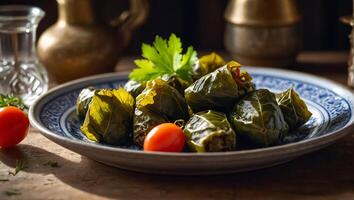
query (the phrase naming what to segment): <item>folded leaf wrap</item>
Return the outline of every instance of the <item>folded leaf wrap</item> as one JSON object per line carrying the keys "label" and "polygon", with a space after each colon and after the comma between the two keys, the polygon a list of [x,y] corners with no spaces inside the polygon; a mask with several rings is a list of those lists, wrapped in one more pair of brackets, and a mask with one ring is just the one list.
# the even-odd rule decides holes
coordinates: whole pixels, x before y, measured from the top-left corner
{"label": "folded leaf wrap", "polygon": [[146,88],[144,90],[136,99],[136,106],[134,120],[134,141],[137,145],[142,146],[145,137],[150,130],[157,125],[166,122],[173,122],[177,120],[188,120],[189,117],[188,106],[184,98],[175,88],[171,86],[165,81],[161,79],[155,79],[155,80],[147,82]]}
{"label": "folded leaf wrap", "polygon": [[161,79],[155,79],[155,80],[147,82],[146,88],[144,90],[136,99],[136,107],[139,109],[146,109],[154,112],[158,114],[166,116],[167,120],[174,121],[180,119],[188,120],[189,116],[188,111],[188,107],[186,102],[182,95],[174,88],[170,86],[167,82]]}
{"label": "folded leaf wrap", "polygon": [[162,115],[157,114],[154,112],[143,108],[142,110],[141,110],[137,108],[135,110],[134,118],[133,135],[133,139],[134,143],[140,147],[143,147],[145,137],[154,127],[160,124],[168,122],[168,119],[166,118]]}
{"label": "folded leaf wrap", "polygon": [[79,118],[81,119],[85,119],[86,114],[92,99],[96,91],[97,90],[93,87],[87,87],[89,88],[84,88],[80,93],[77,99],[76,104],[76,112]]}
{"label": "folded leaf wrap", "polygon": [[194,66],[193,69],[193,79],[196,80],[209,73],[212,72],[222,66],[226,64],[226,63],[223,58],[219,55],[213,52],[211,53],[203,56],[199,59],[199,63]]}
{"label": "folded leaf wrap", "polygon": [[278,143],[283,135],[287,133],[288,129],[288,126],[284,119],[283,113],[281,111],[278,105],[276,100],[275,95],[266,89],[259,89],[249,94],[240,100],[234,107],[230,115],[230,121],[238,135],[240,143],[247,144],[252,144],[255,146],[267,147]]}
{"label": "folded leaf wrap", "polygon": [[193,115],[186,124],[184,130],[185,135],[188,146],[191,151],[198,152],[211,152],[230,151],[235,150],[236,142],[236,134],[230,125],[225,114],[223,113],[210,110],[200,112]]}
{"label": "folded leaf wrap", "polygon": [[184,94],[184,90],[188,87],[190,83],[185,81],[182,79],[176,76],[163,76],[161,79],[165,81],[171,86],[177,90],[183,97]]}
{"label": "folded leaf wrap", "polygon": [[302,125],[308,121],[312,114],[308,109],[305,103],[300,97],[294,90],[293,88],[289,88],[289,89],[281,93],[276,95],[277,101],[279,106],[282,111],[285,120],[288,124],[291,130],[292,129],[296,128]]}
{"label": "folded leaf wrap", "polygon": [[[169,85],[173,87],[183,95],[184,94],[184,90],[188,87],[189,83],[176,76],[172,76],[166,75],[160,78],[165,81],[169,84]],[[140,81],[130,80],[124,85],[124,89],[125,89],[135,98],[145,89],[146,85],[146,81]]]}
{"label": "folded leaf wrap", "polygon": [[130,80],[124,85],[124,89],[126,90],[135,98],[145,89],[146,83],[147,82],[141,81]]}
{"label": "folded leaf wrap", "polygon": [[132,129],[132,123],[134,108],[134,99],[125,89],[121,88],[117,90],[115,89],[103,89],[97,92],[93,97],[88,110],[86,117],[82,126],[81,131],[86,135],[88,139],[98,142],[105,142],[109,144],[116,145],[124,145],[129,143],[131,135]]}
{"label": "folded leaf wrap", "polygon": [[234,61],[232,61],[210,73],[202,77],[189,86],[185,91],[185,98],[189,106],[192,108],[193,112],[197,112],[202,111],[209,109],[224,112],[229,112],[236,101],[249,92],[254,90],[254,86],[251,81],[252,79],[247,72],[240,70],[240,64]]}

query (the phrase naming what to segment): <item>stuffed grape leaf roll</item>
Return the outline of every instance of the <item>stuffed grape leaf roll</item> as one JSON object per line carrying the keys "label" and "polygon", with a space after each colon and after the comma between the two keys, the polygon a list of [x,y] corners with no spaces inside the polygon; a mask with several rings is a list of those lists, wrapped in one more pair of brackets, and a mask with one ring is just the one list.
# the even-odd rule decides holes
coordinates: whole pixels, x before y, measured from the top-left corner
{"label": "stuffed grape leaf roll", "polygon": [[129,80],[124,86],[124,89],[127,91],[135,98],[145,89],[146,83],[147,82],[141,82],[133,80]]}
{"label": "stuffed grape leaf roll", "polygon": [[76,104],[76,113],[80,119],[85,119],[86,114],[92,99],[96,91],[97,90],[93,87],[87,87],[89,88],[84,88],[80,93],[77,99]]}
{"label": "stuffed grape leaf roll", "polygon": [[312,114],[308,109],[305,103],[300,97],[294,90],[293,88],[289,88],[289,89],[281,93],[276,95],[277,101],[279,106],[282,111],[285,120],[288,124],[291,130],[292,129],[296,128],[302,125],[308,121]]}
{"label": "stuffed grape leaf roll", "polygon": [[170,76],[166,75],[168,76],[163,76],[161,79],[165,81],[171,86],[177,90],[183,97],[184,94],[184,90],[188,87],[190,83],[189,83],[186,81],[185,81],[177,76]]}
{"label": "stuffed grape leaf roll", "polygon": [[142,93],[136,98],[136,104],[134,120],[134,142],[141,147],[143,143],[145,137],[150,130],[157,125],[166,122],[174,122],[177,120],[182,120],[186,121],[189,117],[189,112],[187,103],[183,97],[175,88],[171,86],[165,81],[161,79],[155,79],[155,80],[147,82],[146,87]]}
{"label": "stuffed grape leaf roll", "polygon": [[198,64],[196,64],[193,68],[193,79],[196,80],[209,73],[214,71],[220,67],[226,64],[226,63],[223,58],[219,55],[213,52],[211,54],[205,55],[200,58]]}
{"label": "stuffed grape leaf roll", "polygon": [[186,138],[187,143],[190,150],[196,152],[211,152],[230,151],[235,150],[236,142],[236,134],[229,123],[225,114],[223,113],[210,110],[200,112],[193,115],[185,125],[184,131]]}
{"label": "stuffed grape leaf roll", "polygon": [[[189,83],[176,76],[172,76],[166,75],[161,77],[162,80],[166,81],[169,85],[173,87],[183,95],[184,94],[184,90],[188,87]],[[146,82],[144,81],[140,81],[130,80],[124,85],[124,89],[125,89],[135,98],[144,90],[146,86]]]}
{"label": "stuffed grape leaf roll", "polygon": [[167,82],[161,79],[155,79],[155,80],[147,82],[146,88],[144,90],[136,99],[136,107],[139,109],[146,109],[154,112],[161,115],[164,115],[168,120],[173,121],[180,119],[186,120],[189,118],[188,107],[186,102],[182,95],[174,88],[170,86]]}
{"label": "stuffed grape leaf roll", "polygon": [[258,146],[265,147],[269,146],[274,145],[280,142],[281,138],[288,132],[288,124],[285,122],[283,114],[276,101],[275,95],[266,89],[259,89],[249,94],[236,103],[230,115],[230,121],[233,126],[239,137],[239,142],[244,144],[246,143],[252,146]]}
{"label": "stuffed grape leaf roll", "polygon": [[86,117],[82,126],[81,130],[87,137],[89,139],[96,142],[105,142],[109,144],[116,145],[124,145],[129,143],[131,135],[132,129],[132,124],[134,108],[134,99],[125,89],[121,88],[117,90],[115,89],[103,89],[97,92],[93,97],[88,110]]}
{"label": "stuffed grape leaf roll", "polygon": [[142,108],[141,110],[137,108],[135,108],[134,118],[133,133],[133,139],[134,143],[140,147],[143,147],[144,141],[147,134],[156,126],[163,123],[169,122],[169,120],[164,116],[156,113],[147,109]]}
{"label": "stuffed grape leaf roll", "polygon": [[232,61],[210,73],[202,77],[189,86],[185,91],[185,98],[189,106],[192,108],[193,112],[197,112],[205,110],[210,109],[223,112],[227,112],[232,109],[232,107],[236,101],[249,92],[254,90],[254,84],[251,82],[252,78],[246,71],[240,70],[241,65],[234,61]]}

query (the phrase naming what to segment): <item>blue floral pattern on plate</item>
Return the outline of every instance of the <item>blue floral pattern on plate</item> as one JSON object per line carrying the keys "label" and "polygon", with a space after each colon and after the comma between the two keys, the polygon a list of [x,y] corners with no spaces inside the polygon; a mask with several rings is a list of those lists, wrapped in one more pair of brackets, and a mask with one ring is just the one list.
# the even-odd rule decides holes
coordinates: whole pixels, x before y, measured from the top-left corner
{"label": "blue floral pattern on plate", "polygon": [[[306,102],[313,114],[311,118],[304,126],[299,129],[299,132],[307,134],[301,139],[306,139],[326,134],[339,129],[347,124],[351,117],[352,110],[351,112],[352,105],[344,98],[329,89],[324,88],[320,86],[302,81],[276,76],[257,73],[251,73],[254,82],[257,88],[267,88],[274,92],[278,92],[283,91],[291,87],[295,89]],[[53,98],[43,106],[39,116],[40,120],[45,127],[56,134],[67,138],[90,142],[80,131],[80,127],[82,123],[77,117],[75,113],[75,105],[77,97],[84,86],[59,95]],[[96,83],[92,85],[98,88],[116,88],[120,85],[123,85],[127,80],[126,76],[125,78],[116,79],[112,79],[112,81],[104,81]],[[293,141],[290,137],[287,142]]]}
{"label": "blue floral pattern on plate", "polygon": [[75,115],[75,105],[76,99],[81,89],[90,86],[94,86],[102,88],[115,88],[127,82],[127,75],[111,73],[89,77],[64,84],[50,91],[39,98],[29,110],[29,117],[32,125],[39,130],[47,138],[66,148],[79,154],[114,167],[130,170],[157,174],[192,175],[221,174],[253,170],[276,165],[322,148],[336,141],[340,138],[352,132],[354,127],[354,96],[352,92],[344,87],[329,80],[307,74],[291,71],[278,69],[255,67],[247,67],[247,69],[254,78],[254,82],[258,88],[267,88],[274,92],[279,92],[292,87],[303,97],[313,115],[307,123],[294,132],[293,137],[285,137],[285,144],[265,148],[224,152],[198,153],[176,153],[139,151],[135,148],[129,147],[112,147],[108,145],[91,142],[79,131],[81,123]]}

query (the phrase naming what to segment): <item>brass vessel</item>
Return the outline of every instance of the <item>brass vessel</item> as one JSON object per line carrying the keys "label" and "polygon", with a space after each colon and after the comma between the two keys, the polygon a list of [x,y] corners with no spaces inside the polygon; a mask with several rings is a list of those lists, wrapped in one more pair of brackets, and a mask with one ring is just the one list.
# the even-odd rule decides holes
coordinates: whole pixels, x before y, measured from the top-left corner
{"label": "brass vessel", "polygon": [[293,64],[302,45],[301,31],[299,25],[301,18],[295,0],[230,0],[228,5],[225,11],[226,29],[224,41],[226,48],[234,58],[243,64],[247,65],[280,66]]}
{"label": "brass vessel", "polygon": [[125,11],[118,17],[112,21],[110,26],[99,23],[95,16],[91,0],[57,0],[59,13],[58,21],[44,32],[39,39],[37,48],[39,59],[59,83],[90,75],[95,74],[113,71],[122,50],[129,42],[132,31],[143,23],[147,17],[149,8],[147,0],[131,0],[130,11]]}
{"label": "brass vessel", "polygon": [[354,17],[347,15],[349,16],[344,16],[340,18],[340,21],[343,23],[348,25],[352,27],[352,29],[348,37],[349,37],[350,47],[350,52],[348,60],[348,72],[347,85],[352,89],[354,89]]}

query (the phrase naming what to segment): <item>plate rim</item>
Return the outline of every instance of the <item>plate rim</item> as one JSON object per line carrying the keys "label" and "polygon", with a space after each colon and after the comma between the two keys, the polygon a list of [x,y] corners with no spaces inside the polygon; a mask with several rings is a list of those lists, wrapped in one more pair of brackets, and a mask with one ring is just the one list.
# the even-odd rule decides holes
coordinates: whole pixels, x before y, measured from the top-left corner
{"label": "plate rim", "polygon": [[38,129],[41,134],[56,143],[58,143],[56,140],[82,146],[103,150],[130,154],[169,157],[190,157],[194,158],[201,157],[239,156],[245,156],[254,158],[261,157],[268,153],[273,155],[276,151],[280,154],[284,154],[289,151],[294,151],[295,147],[299,152],[299,149],[305,150],[309,148],[318,146],[333,142],[349,133],[349,130],[354,128],[354,112],[353,108],[354,104],[354,94],[348,88],[341,84],[326,78],[302,72],[292,70],[253,66],[244,66],[250,72],[262,72],[262,74],[270,75],[279,74],[286,78],[302,77],[308,82],[319,86],[318,82],[324,82],[321,84],[329,84],[329,86],[335,86],[331,91],[341,96],[347,100],[350,99],[351,116],[347,124],[339,129],[320,136],[292,143],[268,147],[246,150],[222,152],[205,152],[201,153],[189,152],[181,152],[177,153],[169,152],[148,152],[118,147],[112,147],[103,145],[84,142],[80,140],[75,140],[62,136],[56,134],[43,126],[38,118],[39,114],[34,113],[41,110],[40,109],[45,103],[41,102],[55,95],[57,91],[68,89],[86,82],[94,81],[100,82],[100,79],[117,77],[118,78],[126,78],[129,72],[112,72],[90,76],[74,80],[54,87],[37,99],[29,109],[29,118],[31,123],[34,128]]}

